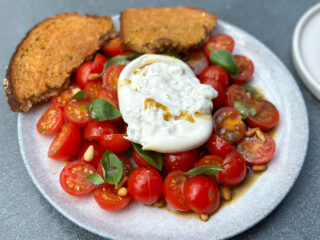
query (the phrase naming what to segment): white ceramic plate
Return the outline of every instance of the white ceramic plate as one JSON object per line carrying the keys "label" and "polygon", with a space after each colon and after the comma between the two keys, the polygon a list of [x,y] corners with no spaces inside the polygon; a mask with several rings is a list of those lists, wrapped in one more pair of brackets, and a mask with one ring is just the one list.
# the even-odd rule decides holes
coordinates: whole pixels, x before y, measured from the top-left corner
{"label": "white ceramic plate", "polygon": [[[223,21],[219,21],[219,27],[213,33],[226,33],[232,35],[236,42],[235,53],[241,53],[252,59],[255,65],[255,72],[251,84],[262,88],[266,97],[277,106],[281,115],[280,122],[276,136],[277,151],[273,159],[268,166],[268,170],[260,176],[256,182],[237,200],[221,209],[206,222],[201,221],[195,217],[188,218],[174,214],[166,210],[148,207],[132,202],[123,211],[117,212],[104,211],[98,207],[92,196],[79,198],[68,195],[61,188],[59,184],[59,174],[63,166],[63,162],[55,161],[47,158],[46,154],[52,138],[42,136],[35,131],[35,124],[48,105],[48,103],[34,108],[28,113],[18,115],[18,133],[21,152],[27,169],[35,184],[46,199],[59,211],[74,223],[92,232],[105,237],[117,239],[194,239],[221,239],[233,236],[251,227],[266,216],[281,202],[292,186],[302,167],[308,143],[308,122],[306,108],[300,92],[293,78],[286,68],[270,50],[256,39],[242,30]],[[117,15],[114,19],[115,26],[119,27],[119,19]]]}

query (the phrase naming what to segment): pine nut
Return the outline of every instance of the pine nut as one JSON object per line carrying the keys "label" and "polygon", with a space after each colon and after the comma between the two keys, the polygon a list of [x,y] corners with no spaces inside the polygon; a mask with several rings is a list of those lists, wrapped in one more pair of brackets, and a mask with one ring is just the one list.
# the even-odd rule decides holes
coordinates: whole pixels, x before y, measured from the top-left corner
{"label": "pine nut", "polygon": [[231,200],[231,196],[232,198],[231,193],[231,192],[230,188],[226,187],[222,187],[222,195],[223,199],[227,201]]}
{"label": "pine nut", "polygon": [[94,146],[92,145],[90,145],[87,149],[85,153],[84,152],[84,157],[82,158],[86,161],[92,161],[94,156]]}
{"label": "pine nut", "polygon": [[267,169],[267,165],[252,165],[251,168],[254,172],[258,172],[265,171]]}
{"label": "pine nut", "polygon": [[78,88],[76,88],[72,89],[73,96],[74,95],[80,91],[82,89]]}
{"label": "pine nut", "polygon": [[96,73],[93,73],[88,76],[88,80],[94,80],[100,77],[100,75]]}
{"label": "pine nut", "polygon": [[266,140],[266,139],[262,131],[261,130],[257,130],[256,133],[257,137],[262,141],[265,142]]}
{"label": "pine nut", "polygon": [[208,214],[201,214],[199,215],[201,220],[203,221],[207,221],[209,218]]}
{"label": "pine nut", "polygon": [[118,192],[118,195],[122,197],[127,196],[128,192],[127,188],[126,187],[122,187],[118,190],[117,194]]}
{"label": "pine nut", "polygon": [[252,136],[256,133],[257,130],[259,130],[259,128],[251,128],[253,129],[248,129],[250,130],[246,131],[245,136],[251,137]]}
{"label": "pine nut", "polygon": [[247,98],[251,98],[251,93],[250,92],[246,92]]}

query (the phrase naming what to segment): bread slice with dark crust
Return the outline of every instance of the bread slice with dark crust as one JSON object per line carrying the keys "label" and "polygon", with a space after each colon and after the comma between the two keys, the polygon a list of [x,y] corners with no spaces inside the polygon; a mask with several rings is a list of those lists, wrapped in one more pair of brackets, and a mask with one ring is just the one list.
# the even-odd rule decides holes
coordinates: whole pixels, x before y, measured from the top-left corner
{"label": "bread slice with dark crust", "polygon": [[65,13],[48,18],[41,22],[28,32],[28,33],[18,46],[9,64],[4,82],[4,86],[6,91],[7,99],[12,111],[25,112],[29,110],[33,104],[47,99],[52,96],[57,95],[59,91],[63,89],[68,85],[70,76],[83,62],[94,54],[108,38],[114,37],[116,33],[111,18],[92,15],[84,16],[78,13]]}
{"label": "bread slice with dark crust", "polygon": [[184,7],[169,7],[147,8],[134,8],[123,11],[120,16],[121,26],[120,36],[122,44],[125,49],[136,51],[142,53],[150,53],[171,52],[169,51],[180,52],[185,51],[194,46],[208,39],[213,29],[216,28],[217,22],[217,17],[213,14],[201,9],[186,6]]}

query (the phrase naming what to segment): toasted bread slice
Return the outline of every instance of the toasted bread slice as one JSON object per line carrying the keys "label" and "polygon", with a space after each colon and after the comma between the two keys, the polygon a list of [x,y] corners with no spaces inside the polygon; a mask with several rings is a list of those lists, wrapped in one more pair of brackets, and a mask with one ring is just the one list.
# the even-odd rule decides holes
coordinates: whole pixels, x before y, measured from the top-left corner
{"label": "toasted bread slice", "polygon": [[120,16],[121,24],[121,30],[120,35],[122,44],[124,48],[142,53],[156,53],[172,51],[177,52],[185,51],[194,46],[206,40],[217,24],[217,17],[213,14],[201,9],[190,7],[160,7],[158,8],[134,8],[123,11]]}
{"label": "toasted bread slice", "polygon": [[113,37],[116,33],[112,21],[110,17],[101,17],[93,15],[84,16],[78,13],[67,13],[51,17],[41,22],[28,32],[26,36],[18,46],[9,64],[4,82],[8,102],[12,111],[28,111],[34,103],[39,102],[57,94],[57,93],[68,85],[70,76],[84,61],[92,56],[109,37]]}

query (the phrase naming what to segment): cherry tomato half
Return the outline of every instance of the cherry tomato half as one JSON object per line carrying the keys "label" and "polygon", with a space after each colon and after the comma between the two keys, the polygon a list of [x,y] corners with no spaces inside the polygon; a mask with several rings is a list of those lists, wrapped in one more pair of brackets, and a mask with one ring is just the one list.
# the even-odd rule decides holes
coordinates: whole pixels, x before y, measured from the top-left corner
{"label": "cherry tomato half", "polygon": [[184,184],[183,192],[184,198],[188,206],[195,212],[202,214],[208,214],[212,213],[218,209],[220,202],[220,191],[218,185],[213,181],[207,177],[203,176],[195,176],[195,177],[188,179]]}
{"label": "cherry tomato half", "polygon": [[[98,143],[94,142],[89,142],[91,143],[86,143],[86,144],[82,146],[77,155],[77,160],[83,161],[91,165],[96,169],[97,169],[99,163],[104,153],[104,151]],[[94,150],[93,158],[91,160],[87,160],[84,158],[84,154],[85,154],[87,150],[90,146],[92,146]]]}
{"label": "cherry tomato half", "polygon": [[199,78],[201,83],[209,84],[208,83],[208,82],[213,81],[220,83],[223,89],[225,90],[227,87],[229,83],[229,78],[227,73],[225,69],[219,66],[213,65],[214,66],[209,66],[207,67],[200,73]]}
{"label": "cherry tomato half", "polygon": [[97,53],[93,62],[92,66],[91,73],[98,73],[98,74],[102,73],[104,65],[107,61],[107,58],[101,54],[99,53]]}
{"label": "cherry tomato half", "polygon": [[239,84],[245,83],[249,81],[253,74],[254,70],[254,66],[252,61],[248,58],[244,56],[240,55],[234,55],[235,60],[237,64],[238,70],[238,75],[236,76],[230,76],[230,78],[231,82]]}
{"label": "cherry tomato half", "polygon": [[184,200],[183,191],[184,184],[188,178],[187,177],[182,171],[171,171],[166,177],[163,184],[163,193],[166,203],[173,209],[177,211],[189,211],[191,210]]}
{"label": "cherry tomato half", "polygon": [[193,150],[175,153],[165,153],[163,156],[163,165],[164,169],[168,172],[176,170],[183,171],[187,171],[193,168],[194,168],[195,164],[198,160],[199,156],[197,149],[193,149]]}
{"label": "cherry tomato half", "polygon": [[91,73],[93,61],[89,61],[84,63],[77,69],[76,74],[76,82],[81,89],[84,89],[85,86],[88,81],[88,77]]}
{"label": "cherry tomato half", "polygon": [[70,85],[67,89],[62,92],[60,92],[57,96],[50,98],[50,100],[52,103],[52,104],[61,108],[62,108],[66,105],[64,104],[69,101],[74,94],[74,89],[78,88],[77,87],[76,85]]}
{"label": "cherry tomato half", "polygon": [[101,98],[106,100],[112,104],[112,105],[118,109],[119,109],[118,100],[117,94],[114,92],[110,91],[106,89],[101,89],[103,90],[100,90],[97,96],[97,98]]}
{"label": "cherry tomato half", "polygon": [[120,54],[122,52],[121,48],[121,44],[120,37],[116,37],[114,38],[109,40],[102,46],[101,50],[108,56],[113,57]]}
{"label": "cherry tomato half", "polygon": [[230,144],[218,136],[214,134],[212,134],[209,139],[206,145],[207,148],[210,153],[213,154],[217,155],[223,158],[227,155],[235,150]]}
{"label": "cherry tomato half", "polygon": [[64,119],[62,111],[59,107],[52,105],[46,110],[38,121],[36,127],[37,131],[42,134],[44,135],[48,135],[56,133],[61,127],[64,121]]}
{"label": "cherry tomato half", "polygon": [[103,85],[106,89],[116,93],[117,91],[117,89],[118,79],[121,72],[125,66],[123,65],[113,65],[109,67],[108,67],[106,71],[103,76],[102,81],[103,81]]}
{"label": "cherry tomato half", "polygon": [[150,205],[156,202],[160,198],[162,191],[162,186],[161,177],[158,171],[153,168],[148,168],[140,167],[131,173],[128,179],[127,184],[128,190],[131,197],[136,201],[143,204]]}
{"label": "cherry tomato half", "polygon": [[220,50],[227,50],[232,53],[234,48],[235,43],[233,38],[230,36],[226,34],[216,34],[218,35],[211,36],[209,40],[204,44],[204,52],[208,59],[209,57],[210,59],[210,49],[211,51]]}
{"label": "cherry tomato half", "polygon": [[94,192],[94,197],[98,205],[103,209],[111,211],[115,211],[120,210],[127,206],[131,199],[129,195],[125,196],[122,196],[118,195],[117,191],[111,186],[102,186],[104,187],[97,188]]}
{"label": "cherry tomato half", "polygon": [[201,50],[197,48],[196,49],[192,49],[187,52],[185,58],[185,60],[186,62],[196,75],[199,75],[209,64],[209,62],[202,50]]}
{"label": "cherry tomato half", "polygon": [[153,167],[150,163],[145,160],[135,149],[133,152],[133,159],[136,164],[140,167]]}
{"label": "cherry tomato half", "polygon": [[90,105],[90,101],[85,99],[70,99],[66,104],[64,108],[64,115],[67,121],[72,123],[76,126],[79,127],[84,127],[89,124],[88,123],[92,121],[89,115],[88,108],[89,103]]}
{"label": "cherry tomato half", "polygon": [[107,134],[109,135],[104,135],[99,138],[99,142],[103,149],[108,150],[109,150],[115,153],[119,153],[124,151],[130,148],[132,145],[130,141],[124,138],[127,135],[125,134]]}
{"label": "cherry tomato half", "polygon": [[228,87],[226,91],[226,98],[225,105],[229,107],[233,107],[234,102],[238,101],[239,102],[246,103],[247,101],[247,97],[245,89],[241,87],[241,86],[237,84],[233,84]]}
{"label": "cherry tomato half", "polygon": [[231,143],[237,142],[237,141],[241,140],[244,135],[246,131],[246,126],[242,120],[241,121],[242,118],[240,114],[236,109],[229,107],[223,107],[214,113],[213,118],[213,125],[215,133],[222,138],[227,141]]}
{"label": "cherry tomato half", "polygon": [[88,81],[84,88],[84,92],[85,91],[87,95],[87,99],[94,99],[98,97],[99,91],[103,89],[102,85],[101,80],[90,80],[92,81]]}
{"label": "cherry tomato half", "polygon": [[96,171],[94,167],[84,162],[80,161],[73,161],[65,166],[61,172],[60,175],[60,184],[64,190],[65,191],[70,194],[74,196],[83,196],[88,194],[94,190],[96,186],[88,181],[87,182],[86,176],[87,174],[91,174],[96,173]]}
{"label": "cherry tomato half", "polygon": [[76,155],[81,146],[81,136],[79,131],[77,127],[70,123],[66,123],[58,133],[51,144],[48,151],[48,157],[57,160],[69,160]]}
{"label": "cherry tomato half", "polygon": [[113,125],[107,122],[103,121],[93,121],[89,123],[84,130],[83,137],[86,140],[99,140],[100,137],[104,135],[118,133],[118,132],[117,128]]}

